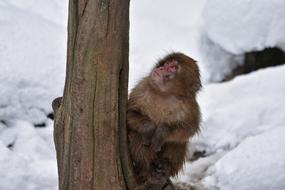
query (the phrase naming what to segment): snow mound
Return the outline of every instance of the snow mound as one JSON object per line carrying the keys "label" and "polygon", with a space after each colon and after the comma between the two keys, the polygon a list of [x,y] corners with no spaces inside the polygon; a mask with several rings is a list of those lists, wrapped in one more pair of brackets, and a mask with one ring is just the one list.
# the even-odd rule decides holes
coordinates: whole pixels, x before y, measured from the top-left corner
{"label": "snow mound", "polygon": [[199,101],[203,115],[203,121],[201,133],[193,139],[192,144],[195,151],[206,151],[206,157],[187,165],[185,173],[179,177],[184,181],[189,181],[194,183],[203,179],[203,185],[211,189],[220,189],[224,190],[239,189],[270,189],[277,190],[285,188],[285,154],[284,143],[285,103],[284,99],[285,85],[285,66],[280,66],[257,71],[248,75],[238,77],[229,82],[220,84],[208,84],[199,95]]}
{"label": "snow mound", "polygon": [[[285,126],[278,126],[266,133],[257,136],[253,136],[246,139],[232,151],[227,154],[214,165],[210,170],[207,178],[205,179],[206,189],[212,190],[216,188],[226,190],[264,190],[268,189],[273,190],[281,190],[285,188],[285,152],[284,150],[285,142],[283,134],[285,134]],[[213,182],[217,183],[213,186],[212,186]]]}
{"label": "snow mound", "polygon": [[230,0],[211,0],[206,3],[203,16],[204,18],[204,25],[207,27],[205,31],[209,38],[224,49],[233,54],[241,54],[245,52],[256,50],[261,50],[265,47],[279,47],[285,51],[285,20],[281,18],[285,18],[285,1],[273,0],[269,1],[265,0],[242,0],[238,1]]}
{"label": "snow mound", "polygon": [[285,1],[275,0],[270,1],[264,0],[242,0],[238,1],[230,0],[209,0],[205,5],[203,12],[203,23],[201,53],[203,58],[203,62],[208,69],[210,76],[207,80],[214,81],[219,81],[226,74],[234,67],[241,63],[241,61],[235,61],[235,56],[242,55],[246,52],[262,50],[268,47],[278,47],[284,51],[285,51],[285,19],[281,19],[285,17]]}
{"label": "snow mound", "polygon": [[232,81],[222,84],[224,85],[213,84],[207,85],[203,92],[199,96],[199,101],[203,115],[202,131],[199,135],[195,142],[201,146],[203,145],[208,153],[220,149],[231,149],[238,145],[242,140],[252,135],[257,135],[285,123],[285,101],[283,101],[285,89],[285,79],[284,75],[285,71],[285,66],[281,66],[272,68],[261,70],[245,76],[238,77]]}

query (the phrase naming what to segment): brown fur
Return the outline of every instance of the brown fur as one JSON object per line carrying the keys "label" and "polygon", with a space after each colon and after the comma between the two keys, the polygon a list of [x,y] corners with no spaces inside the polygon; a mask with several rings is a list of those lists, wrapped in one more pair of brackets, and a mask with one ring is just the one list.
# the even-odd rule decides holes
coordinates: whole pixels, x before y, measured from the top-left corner
{"label": "brown fur", "polygon": [[[170,176],[175,176],[182,167],[186,157],[189,138],[193,136],[199,129],[200,117],[199,107],[196,101],[196,94],[201,87],[201,85],[198,66],[195,61],[189,57],[181,53],[172,53],[159,61],[149,76],[145,77],[132,91],[129,98],[127,112],[127,120],[129,148],[135,171],[137,175],[138,182],[146,189],[160,189],[167,181]],[[175,65],[174,72],[171,72],[166,69],[168,63]],[[163,79],[167,74],[170,80],[166,81]],[[155,72],[159,72],[159,75],[153,76]]]}

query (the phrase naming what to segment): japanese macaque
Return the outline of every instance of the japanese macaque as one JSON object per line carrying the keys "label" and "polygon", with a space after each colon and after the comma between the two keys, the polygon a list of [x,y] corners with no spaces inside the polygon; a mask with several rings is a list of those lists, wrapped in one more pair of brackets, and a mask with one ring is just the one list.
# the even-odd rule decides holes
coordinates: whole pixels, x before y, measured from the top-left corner
{"label": "japanese macaque", "polygon": [[179,170],[181,169],[186,158],[189,138],[199,131],[200,117],[200,113],[199,106],[196,100],[196,93],[200,90],[201,86],[199,70],[195,60],[181,53],[171,53],[159,61],[149,75],[141,80],[135,87],[130,94],[128,102],[127,113],[128,142],[135,173],[137,177],[137,181],[141,187],[140,189],[149,190],[163,189],[163,186],[167,184],[169,177],[177,175]]}

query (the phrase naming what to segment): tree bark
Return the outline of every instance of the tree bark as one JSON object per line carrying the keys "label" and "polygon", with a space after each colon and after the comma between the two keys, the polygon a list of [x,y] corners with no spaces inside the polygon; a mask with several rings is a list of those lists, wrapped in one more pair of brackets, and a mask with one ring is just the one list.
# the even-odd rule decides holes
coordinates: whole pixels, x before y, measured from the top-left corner
{"label": "tree bark", "polygon": [[132,175],[127,149],[125,119],[128,83],[128,51],[129,47],[128,43],[129,29],[129,0],[118,0],[114,1],[106,0],[69,0],[69,7],[68,34],[67,68],[66,79],[63,98],[56,99],[53,104],[55,111],[55,126],[54,135],[57,154],[59,177],[59,189],[62,190],[106,190],[134,189],[136,184]]}

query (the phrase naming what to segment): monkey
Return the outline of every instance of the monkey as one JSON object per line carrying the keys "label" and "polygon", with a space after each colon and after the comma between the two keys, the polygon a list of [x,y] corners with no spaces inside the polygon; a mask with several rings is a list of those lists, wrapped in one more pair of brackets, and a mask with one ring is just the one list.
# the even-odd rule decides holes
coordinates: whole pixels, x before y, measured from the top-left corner
{"label": "monkey", "polygon": [[182,168],[186,158],[189,139],[199,131],[201,116],[199,106],[196,100],[196,96],[201,87],[200,75],[198,66],[195,60],[180,52],[175,52],[167,55],[158,61],[148,76],[144,77],[131,91],[127,105],[127,133],[129,150],[133,165],[135,175],[138,183],[143,190],[151,190],[162,189],[168,182],[170,177],[176,176]]}

